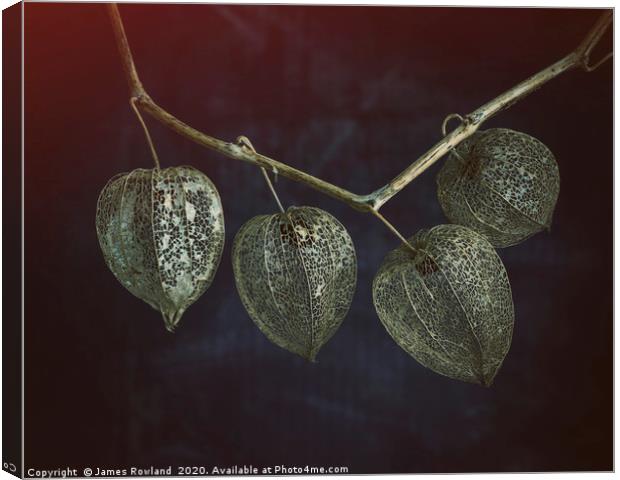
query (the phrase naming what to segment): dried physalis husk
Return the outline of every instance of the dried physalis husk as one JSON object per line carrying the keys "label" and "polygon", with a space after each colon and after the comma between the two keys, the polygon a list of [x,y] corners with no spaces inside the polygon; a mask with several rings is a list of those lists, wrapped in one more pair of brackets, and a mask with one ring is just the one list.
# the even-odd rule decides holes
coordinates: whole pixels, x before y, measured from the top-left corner
{"label": "dried physalis husk", "polygon": [[173,331],[185,310],[210,286],[220,261],[224,243],[224,220],[221,202],[217,189],[205,174],[189,166],[161,169],[139,169],[113,177],[104,188],[98,200],[96,222],[98,238],[107,265],[119,281],[133,294],[161,312],[168,330]]}
{"label": "dried physalis husk", "polygon": [[544,229],[549,229],[559,192],[560,182],[558,167],[551,151],[540,141],[526,134],[507,129],[490,129],[476,134],[460,144],[446,161],[437,178],[439,201],[449,222],[465,225],[486,236],[495,247],[505,247],[517,244]]}
{"label": "dried physalis husk", "polygon": [[438,373],[459,380],[490,386],[510,347],[514,320],[514,311],[509,281],[504,267],[493,246],[481,235],[461,225],[441,225],[428,230],[422,230],[408,240],[415,252],[404,245],[390,252],[384,260],[373,281],[373,300],[380,320],[397,344],[424,366]]}
{"label": "dried physalis husk", "polygon": [[329,213],[314,207],[291,207],[285,213],[257,216],[245,223],[235,237],[232,253],[233,268],[237,289],[248,314],[268,339],[277,345],[313,362],[319,350],[334,334],[342,322],[350,306],[356,285],[357,265],[354,245],[344,226]]}

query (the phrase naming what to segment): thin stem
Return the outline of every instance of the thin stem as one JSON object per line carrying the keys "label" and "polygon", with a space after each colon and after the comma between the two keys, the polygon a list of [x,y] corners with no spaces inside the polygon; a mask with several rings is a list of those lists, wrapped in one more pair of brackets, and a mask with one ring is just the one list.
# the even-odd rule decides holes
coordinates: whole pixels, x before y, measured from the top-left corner
{"label": "thin stem", "polygon": [[137,99],[133,96],[130,100],[130,103],[138,119],[142,126],[149,146],[152,154],[155,166],[158,169],[160,169],[160,164],[159,159],[157,154],[151,137],[148,129],[136,104]]}
{"label": "thin stem", "polygon": [[[261,170],[265,180],[279,208],[282,213],[285,213],[285,209],[284,209],[277,193],[265,168],[261,166]],[[237,143],[244,147],[249,148],[253,153],[257,153],[251,142],[247,137],[243,136],[239,136],[237,139]]]}
{"label": "thin stem", "polygon": [[417,253],[417,251],[402,235],[379,211],[375,210],[371,212],[375,216],[385,224],[389,230],[393,233],[402,241],[405,246],[409,248],[412,252]]}
{"label": "thin stem", "polygon": [[218,152],[230,158],[247,162],[279,173],[292,180],[303,183],[319,191],[339,200],[360,211],[375,212],[416,178],[460,143],[475,133],[482,123],[530,94],[552,79],[565,72],[579,66],[588,71],[597,67],[611,56],[605,56],[603,60],[590,68],[589,63],[589,56],[612,22],[612,10],[605,11],[577,48],[563,58],[508,90],[463,118],[463,122],[422,155],[386,185],[366,195],[356,194],[293,167],[239,146],[207,135],[189,126],[156,104],[146,92],[139,79],[116,4],[107,4],[119,50],[132,95],[137,98],[136,106],[177,133],[205,147]]}
{"label": "thin stem", "polygon": [[279,208],[282,213],[285,213],[285,210],[277,194],[273,185],[265,168],[261,166],[261,170],[270,190]]}
{"label": "thin stem", "polygon": [[593,65],[586,64],[585,63],[584,68],[587,72],[591,72],[595,70],[601,65],[611,58],[613,56],[613,52],[610,52],[595,64]]}

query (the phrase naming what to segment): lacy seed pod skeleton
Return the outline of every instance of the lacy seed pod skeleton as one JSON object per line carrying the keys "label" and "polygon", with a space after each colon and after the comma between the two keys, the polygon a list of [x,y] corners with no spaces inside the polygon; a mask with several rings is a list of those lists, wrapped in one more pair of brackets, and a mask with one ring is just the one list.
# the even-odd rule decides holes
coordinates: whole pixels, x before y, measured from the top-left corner
{"label": "lacy seed pod skeleton", "polygon": [[350,306],[356,285],[357,265],[354,245],[346,229],[329,213],[314,207],[291,207],[284,213],[257,216],[245,223],[235,237],[232,256],[234,274],[238,292],[248,313],[259,328],[273,343],[313,362],[319,350],[334,334],[342,322]]}
{"label": "lacy seed pod skeleton", "polygon": [[459,145],[446,161],[437,178],[439,202],[450,222],[464,225],[486,236],[495,247],[505,247],[517,244],[544,229],[550,229],[553,212],[559,193],[560,181],[558,167],[552,153],[544,144],[529,135],[511,130],[496,128],[477,133]]}
{"label": "lacy seed pod skeleton", "polygon": [[404,245],[390,252],[384,260],[373,281],[373,299],[379,318],[396,343],[423,365],[436,372],[455,379],[490,386],[511,344],[514,319],[514,311],[510,286],[505,269],[493,246],[481,235],[465,227],[457,225],[441,225],[428,230],[422,230],[408,240],[416,253]]}
{"label": "lacy seed pod skeleton", "polygon": [[220,261],[224,243],[224,219],[219,195],[216,188],[207,176],[192,167],[183,166],[164,169],[139,169],[113,177],[104,188],[98,200],[96,222],[98,238],[107,265],[119,281],[133,294],[161,312],[168,330],[173,331],[185,310],[210,286]]}

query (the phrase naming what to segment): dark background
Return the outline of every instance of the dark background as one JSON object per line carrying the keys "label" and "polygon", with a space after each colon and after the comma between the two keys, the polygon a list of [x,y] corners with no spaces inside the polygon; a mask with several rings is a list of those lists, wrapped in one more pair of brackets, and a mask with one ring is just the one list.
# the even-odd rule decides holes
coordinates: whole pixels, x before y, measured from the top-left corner
{"label": "dark background", "polygon": [[[26,323],[25,456],[27,468],[226,465],[345,465],[350,473],[573,470],[611,470],[612,458],[612,61],[589,75],[579,70],[564,74],[487,124],[521,130],[544,141],[558,158],[562,183],[552,231],[500,252],[511,278],[516,312],[515,331],[511,349],[492,389],[446,379],[420,366],[393,342],[376,317],[371,296],[371,280],[385,254],[399,243],[380,222],[303,186],[281,178],[276,187],[286,205],[314,204],[331,212],[348,228],[357,248],[359,277],[352,308],[339,331],[311,364],[269,343],[245,313],[234,286],[230,258],[232,237],[246,219],[277,209],[256,168],[205,150],[149,120],[163,166],[191,164],[208,174],[220,191],[226,216],[226,248],[213,285],[185,315],[177,334],[166,333],[160,314],[124,290],[103,263],[94,228],[96,198],[108,179],[117,173],[152,164],[143,134],[128,104],[128,92],[104,4],[27,4],[25,11],[26,87],[25,274]],[[451,112],[466,113],[572,50],[601,13],[593,10],[163,5],[121,5],[121,12],[142,80],[153,99],[192,126],[228,141],[247,134],[259,151],[358,193],[367,193],[384,184],[440,138],[441,120]],[[436,197],[437,164],[385,206],[383,213],[407,235],[445,221]],[[612,48],[609,33],[594,58]]]}

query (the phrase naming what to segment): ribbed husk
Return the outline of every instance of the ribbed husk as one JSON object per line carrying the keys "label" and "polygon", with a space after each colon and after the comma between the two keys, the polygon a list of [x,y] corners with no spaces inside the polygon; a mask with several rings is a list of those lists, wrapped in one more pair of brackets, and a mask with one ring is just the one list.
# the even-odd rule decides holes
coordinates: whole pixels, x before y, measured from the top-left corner
{"label": "ribbed husk", "polygon": [[286,213],[257,216],[245,223],[235,237],[232,254],[233,269],[238,293],[249,315],[261,331],[275,344],[314,362],[319,350],[334,334],[342,322],[350,306],[356,285],[357,267],[354,245],[344,226],[329,213],[314,207],[290,207]]}
{"label": "ribbed husk", "polygon": [[224,243],[224,220],[221,202],[217,189],[206,175],[188,165],[163,169],[139,169],[112,177],[99,196],[96,218],[97,235],[107,265],[119,281],[133,294],[161,312],[168,330],[173,332],[185,310],[210,286],[220,261]]}
{"label": "ribbed husk", "polygon": [[550,228],[553,213],[559,193],[560,181],[558,166],[551,151],[540,141],[526,134],[507,129],[490,129],[475,134],[455,148],[458,155],[451,154],[447,159],[437,178],[439,201],[446,216],[450,222],[464,225],[486,236],[495,247],[505,247],[518,244],[541,230]]}
{"label": "ribbed husk", "polygon": [[408,241],[416,250],[415,254],[403,245],[387,255],[375,277],[373,284],[373,300],[380,320],[397,344],[424,366],[438,373],[455,379],[490,386],[510,347],[514,320],[514,311],[509,281],[504,267],[492,245],[481,235],[465,227],[457,225],[441,225],[428,230],[421,230]]}

